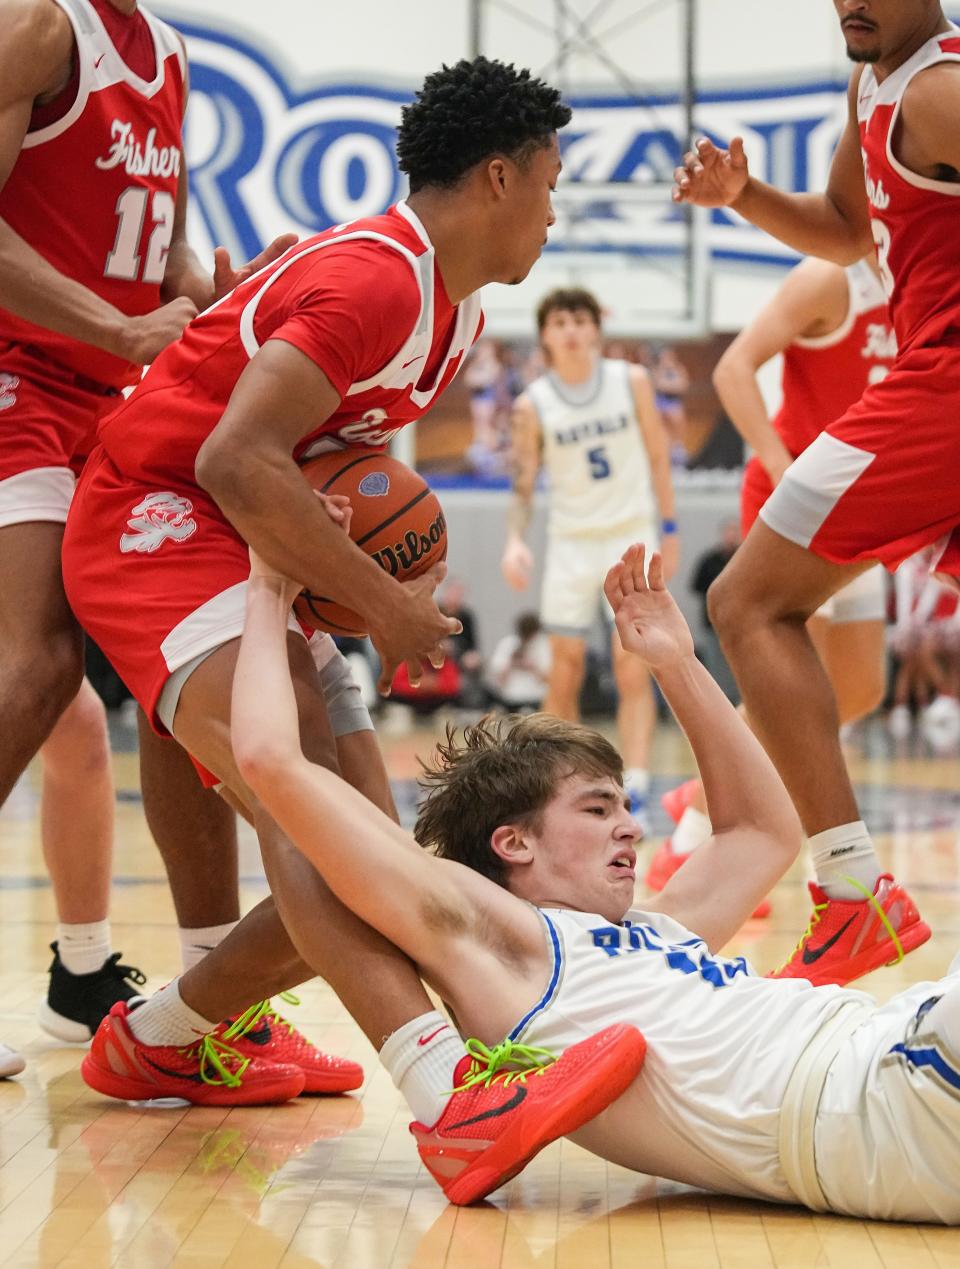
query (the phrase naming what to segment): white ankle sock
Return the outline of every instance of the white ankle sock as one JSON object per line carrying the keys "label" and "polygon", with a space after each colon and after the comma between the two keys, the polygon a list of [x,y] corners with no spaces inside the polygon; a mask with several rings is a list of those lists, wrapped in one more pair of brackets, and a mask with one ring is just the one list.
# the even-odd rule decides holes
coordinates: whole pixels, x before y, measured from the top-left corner
{"label": "white ankle sock", "polygon": [[923,1031],[934,1030],[955,1060],[960,1064],[960,983],[950,989],[931,1009],[924,1022]]}
{"label": "white ankle sock", "polygon": [[380,1051],[380,1060],[406,1101],[416,1120],[428,1126],[435,1124],[442,1114],[454,1085],[454,1070],[465,1053],[462,1040],[449,1021],[437,1011],[432,1011],[409,1022],[389,1036]]}
{"label": "white ankle sock", "polygon": [[106,919],[98,922],[69,924],[59,923],[57,935],[58,949],[62,964],[72,974],[79,975],[93,973],[100,969],[112,953],[110,920]]}
{"label": "white ankle sock", "polygon": [[196,965],[210,951],[226,938],[239,922],[235,921],[209,927],[179,927],[179,935],[181,947],[182,971],[185,973]]}
{"label": "white ankle sock", "polygon": [[179,977],[174,980],[129,1014],[129,1025],[136,1039],[146,1045],[184,1046],[193,1043],[199,1037],[212,1031],[219,1023],[207,1019],[192,1009],[182,1000],[179,990]]}
{"label": "white ankle sock", "polygon": [[712,834],[712,827],[708,816],[692,807],[688,806],[684,811],[672,834],[672,849],[675,854],[686,855],[691,853],[705,841]]}
{"label": "white ankle sock", "polygon": [[864,822],[861,820],[826,830],[810,837],[809,841],[818,884],[829,898],[840,900],[861,900],[865,898],[863,890],[844,879],[851,878],[872,894],[881,871],[873,844]]}

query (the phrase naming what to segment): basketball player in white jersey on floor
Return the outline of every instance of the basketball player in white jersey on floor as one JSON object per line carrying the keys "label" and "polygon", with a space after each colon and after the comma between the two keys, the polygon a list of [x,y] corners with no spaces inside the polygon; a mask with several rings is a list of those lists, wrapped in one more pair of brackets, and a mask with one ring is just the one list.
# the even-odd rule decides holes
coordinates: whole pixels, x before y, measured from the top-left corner
{"label": "basketball player in white jersey on floor", "polygon": [[652,672],[692,745],[707,792],[715,834],[644,910],[633,909],[637,836],[621,781],[623,765],[615,749],[595,731],[541,714],[479,725],[439,748],[415,834],[426,850],[331,772],[308,763],[301,748],[284,632],[295,586],[255,562],[230,716],[234,753],[245,779],[343,902],[413,958],[462,1026],[488,1043],[505,1034],[531,1045],[564,1048],[606,1021],[632,1021],[647,1037],[646,1063],[619,1099],[576,1134],[578,1142],[612,1162],[720,1192],[873,1218],[960,1223],[960,957],[942,981],[919,983],[882,1005],[856,990],[758,977],[744,959],[717,953],[794,859],[801,845],[800,821],[767,755],[694,654],[692,636],[663,583],[661,560],[654,555],[646,580],[643,547],[631,547],[609,573],[605,587],[624,649]]}
{"label": "basketball player in white jersey on floor", "polygon": [[[887,374],[896,354],[896,340],[890,324],[886,298],[875,261],[870,255],[848,267],[811,257],[798,264],[725,352],[714,370],[714,384],[726,413],[753,453],[746,467],[741,492],[741,534],[746,538],[761,508],[791,463],[817,436]],[[831,597],[806,625],[831,682],[840,726],[868,715],[883,699],[886,671],[886,584],[883,566],[875,565]],[[656,892],[711,832],[702,785],[693,779],[664,797],[664,806],[677,820],[676,831],[655,854],[644,881]],[[766,407],[758,376],[763,365],[782,354],[781,404],[773,418]],[[843,870],[819,859],[818,886],[835,899],[863,898],[838,873]],[[803,959],[802,950],[785,970],[820,981],[817,962]],[[767,904],[754,915],[767,915]]]}
{"label": "basketball player in white jersey on floor", "polygon": [[[515,590],[529,586],[534,560],[525,539],[538,472],[544,468],[550,481],[548,535],[540,618],[551,639],[552,662],[544,711],[574,722],[578,717],[587,637],[595,621],[608,565],[633,542],[641,541],[652,550],[661,544],[667,578],[677,566],[678,542],[668,440],[646,370],[622,360],[604,359],[600,353],[601,311],[598,300],[587,290],[572,287],[548,293],[537,310],[538,331],[548,368],[516,401],[512,427],[514,496],[508,519],[508,537],[502,561],[504,577]],[[655,722],[655,703],[649,675],[638,659],[626,656],[615,636],[612,641],[613,666],[618,695],[617,722],[627,790],[635,814],[644,817],[649,786],[649,750]]]}

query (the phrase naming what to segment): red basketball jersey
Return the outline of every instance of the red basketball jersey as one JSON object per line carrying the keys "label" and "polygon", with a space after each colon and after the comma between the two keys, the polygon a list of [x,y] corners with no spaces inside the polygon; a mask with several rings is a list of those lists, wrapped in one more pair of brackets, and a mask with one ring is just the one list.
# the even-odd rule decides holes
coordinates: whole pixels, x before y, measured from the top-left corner
{"label": "red basketball jersey", "polygon": [[[16,163],[0,195],[0,216],[56,269],[87,287],[128,315],[141,315],[156,308],[172,233],[181,166],[182,124],[185,62],[181,43],[174,30],[145,10],[139,11],[152,36],[156,54],[154,79],[146,82],[125,64],[90,0],[55,0],[69,18],[74,32],[77,59],[76,94],[71,106],[57,120],[28,133]],[[140,369],[88,344],[45,329],[0,309],[0,339],[34,346],[57,361],[102,384],[117,388],[135,381]]]}
{"label": "red basketball jersey", "polygon": [[266,341],[275,338],[294,345],[319,366],[342,398],[337,409],[299,441],[294,454],[299,461],[336,447],[354,446],[382,450],[400,428],[421,416],[450,383],[483,324],[478,293],[454,307],[447,297],[427,232],[415,214],[402,202],[383,215],[342,225],[299,243],[195,319],[176,342],[162,352],[131,396],[101,422],[98,437],[115,465],[125,475],[144,482],[195,485],[196,453],[219,421],[242,371]]}
{"label": "red basketball jersey", "polygon": [[960,328],[960,235],[957,231],[960,202],[960,184],[930,179],[909,171],[894,157],[893,142],[903,96],[914,76],[940,62],[960,62],[960,28],[928,40],[909,60],[878,85],[872,66],[865,66],[859,85],[858,114],[866,184],[873,234],[900,351],[913,346],[938,343],[946,330]]}
{"label": "red basketball jersey", "polygon": [[885,377],[896,355],[896,339],[892,331],[883,287],[868,263],[860,261],[846,270],[849,297],[847,315],[838,330],[818,338],[798,338],[783,351],[782,404],[772,424],[792,455],[798,456],[825,427],[837,420],[855,402],[859,400],[868,386]]}

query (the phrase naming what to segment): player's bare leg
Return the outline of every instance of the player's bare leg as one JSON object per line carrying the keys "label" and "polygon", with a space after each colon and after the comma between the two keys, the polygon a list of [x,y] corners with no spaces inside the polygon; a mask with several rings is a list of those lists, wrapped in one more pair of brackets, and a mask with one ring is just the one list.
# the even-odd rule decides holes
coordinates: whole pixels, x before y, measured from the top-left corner
{"label": "player's bare leg", "polygon": [[146,821],[165,865],[179,925],[184,970],[189,968],[222,939],[239,919],[237,833],[235,812],[214,790],[204,788],[187,753],[175,740],[158,736],[147,722],[142,710],[138,710],[141,788]]}
{"label": "player's bare leg", "polygon": [[[819,885],[814,889],[815,921],[783,971],[819,982],[847,981],[920,945],[930,935],[906,893],[880,871],[873,845],[860,816],[840,746],[838,713],[830,681],[805,624],[825,600],[870,565],[837,566],[784,539],[759,519],[730,563],[708,592],[710,615],[740,687],[751,725],[778,769],[810,838]],[[865,920],[873,925],[863,938]],[[834,924],[841,933],[831,940]]]}
{"label": "player's bare leg", "polygon": [[585,657],[585,643],[583,638],[565,635],[550,634],[551,666],[546,695],[542,707],[544,712],[569,721],[577,721],[579,717],[579,697],[584,675]]}
{"label": "player's bare leg", "polygon": [[57,910],[61,922],[72,924],[100,922],[108,918],[114,829],[115,795],[105,708],[90,683],[84,678],[77,696],[65,710],[40,750],[42,765],[41,833],[44,858],[53,886]]}
{"label": "player's bare leg", "polygon": [[103,711],[88,684],[79,698],[83,681],[83,637],[64,596],[60,565],[63,525],[55,522],[24,522],[0,528],[0,804],[4,802],[29,762],[39,752],[45,755],[42,818],[44,851],[57,902],[60,923],[49,991],[40,1008],[41,1025],[60,1038],[73,1041],[87,1040],[113,1002],[136,994],[113,959],[107,913],[112,845],[113,793]]}
{"label": "player's bare leg", "polygon": [[649,767],[651,743],[656,721],[656,709],[652,680],[646,668],[638,658],[625,652],[614,630],[611,640],[612,662],[618,696],[617,721],[620,751],[624,762],[624,787],[631,801],[631,811],[642,824],[645,819],[649,786]]}
{"label": "player's bare leg", "polygon": [[880,620],[835,623],[814,615],[807,623],[808,632],[826,671],[835,698],[840,725],[855,722],[869,715],[883,700],[886,685],[885,656],[886,650],[885,623]]}

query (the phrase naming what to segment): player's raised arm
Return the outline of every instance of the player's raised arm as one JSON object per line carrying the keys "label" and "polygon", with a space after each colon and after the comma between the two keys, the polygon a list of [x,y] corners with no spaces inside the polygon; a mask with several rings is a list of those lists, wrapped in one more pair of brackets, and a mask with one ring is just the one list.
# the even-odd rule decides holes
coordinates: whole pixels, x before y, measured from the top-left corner
{"label": "player's raised arm", "polygon": [[731,343],[718,362],[713,374],[713,382],[724,409],[743,439],[757,455],[775,486],[794,458],[773,427],[757,378],[759,369],[800,337],[812,337],[837,328],[845,318],[850,301],[846,275],[831,263],[809,258],[793,269],[770,300]]}
{"label": "player's raised arm", "polygon": [[614,613],[618,634],[625,649],[641,657],[656,678],[674,714],[691,744],[706,794],[713,836],[695,852],[648,908],[666,913],[703,937],[711,948],[719,948],[734,934],[794,860],[801,846],[800,824],[782,782],[759,743],[695,655],[690,630],[664,584],[660,557],[654,554],[646,575],[644,547],[635,545],[609,572],[604,591]]}
{"label": "player's raised arm", "polygon": [[826,193],[820,194],[785,193],[750,175],[741,137],[732,138],[729,149],[724,151],[707,138],[700,138],[675,171],[673,201],[708,207],[728,206],[758,227],[805,255],[815,255],[847,265],[862,257],[872,245],[865,191],[856,111],[859,70],[852,77],[848,95],[848,120],[833,157]]}
{"label": "player's raised arm", "polygon": [[287,620],[291,601],[299,587],[254,558],[247,596],[246,623],[235,673],[231,714],[231,738],[238,771],[266,810],[317,869],[343,903],[407,953],[442,991],[448,967],[488,948],[491,924],[502,932],[504,958],[544,958],[545,948],[539,920],[527,905],[483,876],[453,861],[438,859],[421,849],[397,824],[332,772],[308,762],[301,749],[297,705],[287,659]]}
{"label": "player's raised arm", "polygon": [[676,522],[676,507],[672,476],[668,436],[656,404],[649,373],[642,366],[631,366],[629,370],[630,383],[636,412],[648,457],[652,484],[660,519],[661,552],[665,577],[668,581],[676,570],[679,560],[679,539]]}
{"label": "player's raised arm", "polygon": [[533,568],[533,555],[525,540],[532,512],[534,490],[541,463],[542,437],[536,409],[528,394],[519,395],[514,405],[511,424],[511,460],[512,498],[507,514],[508,534],[501,565],[504,577],[513,589],[525,590],[529,584]]}

